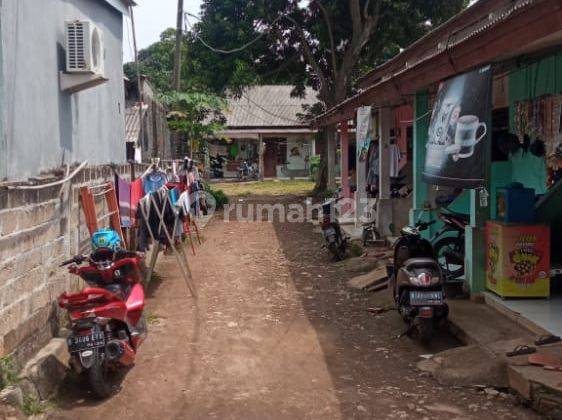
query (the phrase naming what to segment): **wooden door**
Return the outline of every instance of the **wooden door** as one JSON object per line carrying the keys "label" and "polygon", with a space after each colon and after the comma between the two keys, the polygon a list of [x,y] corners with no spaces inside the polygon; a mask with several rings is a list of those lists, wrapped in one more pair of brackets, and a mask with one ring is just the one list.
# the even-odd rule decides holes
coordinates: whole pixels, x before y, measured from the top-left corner
{"label": "wooden door", "polygon": [[264,177],[271,178],[277,176],[277,162],[278,148],[277,142],[273,141],[265,141],[264,162]]}

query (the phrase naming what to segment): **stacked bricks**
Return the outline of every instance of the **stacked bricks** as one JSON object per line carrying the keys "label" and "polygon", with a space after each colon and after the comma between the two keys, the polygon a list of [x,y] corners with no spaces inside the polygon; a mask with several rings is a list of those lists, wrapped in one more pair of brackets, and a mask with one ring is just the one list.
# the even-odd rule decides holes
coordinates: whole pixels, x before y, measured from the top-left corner
{"label": "stacked bricks", "polygon": [[[106,181],[114,181],[114,171],[107,166],[85,168],[66,184],[37,190],[21,190],[0,186],[0,357],[11,354],[23,362],[56,335],[65,319],[57,308],[56,300],[63,291],[73,291],[84,285],[80,279],[67,273],[66,269],[58,267],[61,262],[77,254],[89,252],[89,236],[80,204],[80,187],[99,185]],[[96,207],[100,216],[107,213],[105,199],[102,195],[96,198]],[[122,165],[115,169],[123,178],[128,179],[129,165]],[[99,227],[108,226],[108,218],[99,221]]]}

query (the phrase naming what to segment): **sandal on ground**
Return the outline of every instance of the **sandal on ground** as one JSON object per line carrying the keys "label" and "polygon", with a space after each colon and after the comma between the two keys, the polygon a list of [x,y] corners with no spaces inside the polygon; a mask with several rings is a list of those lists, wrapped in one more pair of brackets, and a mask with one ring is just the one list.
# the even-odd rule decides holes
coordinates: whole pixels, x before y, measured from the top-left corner
{"label": "sandal on ground", "polygon": [[513,351],[506,353],[507,358],[508,357],[512,357],[516,356],[532,354],[536,352],[536,348],[531,346],[525,345],[520,345],[516,347],[515,347]]}
{"label": "sandal on ground", "polygon": [[561,338],[557,336],[553,335],[544,335],[546,336],[542,336],[535,341],[535,345],[539,345],[538,346],[556,343],[561,341]]}

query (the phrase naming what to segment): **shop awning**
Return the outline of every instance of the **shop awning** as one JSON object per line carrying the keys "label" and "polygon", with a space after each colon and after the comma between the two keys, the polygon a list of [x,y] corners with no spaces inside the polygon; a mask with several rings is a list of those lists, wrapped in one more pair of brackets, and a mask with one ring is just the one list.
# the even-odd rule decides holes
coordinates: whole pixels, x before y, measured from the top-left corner
{"label": "shop awning", "polygon": [[336,106],[312,121],[312,125],[317,127],[338,123],[353,118],[358,107],[368,105],[379,107],[399,105],[417,92],[450,77],[484,65],[505,61],[511,58],[562,45],[562,0],[480,0],[479,2],[450,20],[415,43],[392,60],[367,75],[364,84],[371,83],[359,93]]}

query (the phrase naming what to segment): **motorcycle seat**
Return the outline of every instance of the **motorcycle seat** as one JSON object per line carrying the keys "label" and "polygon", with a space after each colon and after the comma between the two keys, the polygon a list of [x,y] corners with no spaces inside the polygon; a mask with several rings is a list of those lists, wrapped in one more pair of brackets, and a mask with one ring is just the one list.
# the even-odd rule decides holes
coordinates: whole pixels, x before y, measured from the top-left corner
{"label": "motorcycle seat", "polygon": [[455,219],[460,222],[466,224],[470,223],[470,216],[469,214],[465,214],[453,212],[450,211],[446,213],[443,213],[443,215],[449,218]]}
{"label": "motorcycle seat", "polygon": [[439,268],[439,264],[438,263],[435,259],[431,258],[411,258],[405,261],[403,266],[409,269],[420,268],[431,267],[435,268]]}

